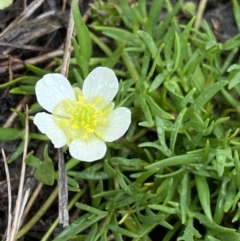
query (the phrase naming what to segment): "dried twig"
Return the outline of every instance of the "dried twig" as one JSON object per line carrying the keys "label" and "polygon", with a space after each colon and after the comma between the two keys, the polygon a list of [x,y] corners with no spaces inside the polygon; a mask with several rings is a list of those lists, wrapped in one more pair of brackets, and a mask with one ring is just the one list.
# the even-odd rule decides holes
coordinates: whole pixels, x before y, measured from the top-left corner
{"label": "dried twig", "polygon": [[[67,178],[67,174],[66,172],[64,158],[62,148],[58,149],[59,159],[58,165],[59,175],[59,182],[58,180],[59,186],[59,218],[60,224],[61,224],[65,227],[69,225],[68,203],[68,199]],[[67,34],[64,51],[63,59],[63,63],[61,73],[65,76],[67,76],[68,72],[69,64],[71,53],[71,40],[73,33],[74,27],[74,23],[72,14],[71,10],[69,17],[69,21]]]}

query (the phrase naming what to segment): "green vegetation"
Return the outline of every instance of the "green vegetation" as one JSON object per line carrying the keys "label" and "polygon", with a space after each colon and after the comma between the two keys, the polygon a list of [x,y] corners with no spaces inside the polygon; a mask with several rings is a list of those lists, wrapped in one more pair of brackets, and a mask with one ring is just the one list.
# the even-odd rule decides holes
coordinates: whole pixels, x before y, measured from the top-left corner
{"label": "green vegetation", "polygon": [[[98,66],[106,66],[113,69],[120,81],[120,88],[115,100],[116,106],[127,106],[132,112],[132,123],[125,137],[114,143],[108,143],[108,150],[104,159],[91,163],[79,162],[73,159],[66,160],[69,179],[69,190],[76,193],[69,205],[82,209],[82,214],[58,235],[53,241],[73,240],[104,241],[111,239],[118,241],[126,240],[143,241],[158,240],[167,241],[180,240],[189,241],[200,240],[213,241],[240,240],[239,218],[240,214],[240,161],[239,157],[240,149],[239,125],[240,121],[240,61],[239,57],[240,33],[224,42],[219,42],[208,23],[202,19],[199,30],[193,27],[195,16],[185,25],[180,24],[177,15],[182,5],[182,0],[172,7],[170,0],[154,0],[147,10],[146,0],[140,0],[131,5],[125,0],[119,0],[117,4],[113,1],[95,1],[90,12],[91,25],[87,28],[81,19],[76,5],[73,11],[76,29],[76,38],[73,38],[74,56],[70,62],[68,77],[72,84],[80,86],[90,70]],[[28,65],[31,75],[21,77],[0,87],[5,89],[10,87],[12,93],[34,95],[34,87],[37,80],[47,71]],[[36,167],[38,172],[34,176],[39,180],[47,180],[45,184],[53,184],[51,175],[57,178],[57,172],[52,168],[51,161],[45,148],[44,162],[35,157],[32,151],[26,159],[29,164]],[[11,128],[0,128],[1,140],[6,141],[18,139],[23,140],[24,128],[17,131]],[[240,5],[233,0],[234,13],[237,25],[240,31]],[[47,137],[39,133],[30,132],[29,141],[47,141]],[[23,153],[23,141],[9,161],[13,161]],[[36,103],[29,107],[29,115],[32,116],[42,108]],[[167,10],[166,18],[159,22],[159,17],[164,5]],[[56,222],[42,240],[48,240]],[[24,114],[14,110],[18,115],[24,126]],[[86,183],[85,188],[77,185],[82,179]],[[83,194],[90,197],[87,203],[82,198]],[[39,166],[44,168],[44,172],[38,171]],[[154,240],[154,229],[158,238]]]}

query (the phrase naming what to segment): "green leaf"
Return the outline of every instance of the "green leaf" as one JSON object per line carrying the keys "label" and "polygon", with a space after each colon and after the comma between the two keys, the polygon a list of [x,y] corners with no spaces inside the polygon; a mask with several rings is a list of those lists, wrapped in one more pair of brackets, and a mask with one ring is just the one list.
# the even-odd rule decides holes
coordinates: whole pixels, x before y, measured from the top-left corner
{"label": "green leaf", "polygon": [[21,141],[21,142],[18,147],[12,154],[9,158],[8,161],[8,163],[10,163],[17,159],[20,155],[22,155],[24,148],[25,141]]}
{"label": "green leaf", "polygon": [[[79,66],[81,69],[83,73],[85,79],[89,72],[89,64],[92,53],[92,46],[91,37],[89,31],[84,22],[81,15],[79,10],[78,1],[74,0],[73,2],[72,0],[72,7],[73,17],[75,25],[76,32],[79,48],[80,46],[80,53],[81,65]],[[74,49],[76,54],[77,49]]]}
{"label": "green leaf", "polygon": [[238,29],[239,32],[240,30],[240,5],[238,1],[236,0],[232,0],[233,8],[234,15],[236,24]]}
{"label": "green leaf", "polygon": [[24,130],[14,129],[16,128],[4,127],[0,127],[0,141],[10,141],[20,139],[22,138],[24,134]]}
{"label": "green leaf", "polygon": [[174,154],[174,150],[177,137],[179,129],[182,123],[183,119],[184,116],[187,110],[187,108],[183,108],[185,109],[182,109],[180,113],[178,115],[173,126],[170,138],[170,149]]}
{"label": "green leaf", "polygon": [[168,157],[173,155],[173,154],[169,148],[168,147],[166,143],[165,132],[165,126],[166,122],[162,119],[157,116],[156,117],[156,124],[158,139],[162,148],[164,154]]}
{"label": "green leaf", "polygon": [[215,212],[213,216],[213,220],[218,224],[220,224],[222,221],[224,214],[223,206],[225,201],[227,191],[226,193],[226,191],[227,185],[230,180],[230,178],[228,177],[224,177],[221,183],[221,185],[218,194],[217,202],[215,206]]}
{"label": "green leaf", "polygon": [[146,95],[146,99],[147,103],[152,111],[154,116],[155,115],[156,115],[160,118],[172,120],[176,118],[170,114],[162,109],[161,108],[153,99],[153,98],[148,95]]}
{"label": "green leaf", "polygon": [[232,78],[229,82],[228,89],[231,89],[240,83],[240,72],[237,72]]}
{"label": "green leaf", "polygon": [[148,29],[152,32],[149,33],[154,34],[155,27],[158,21],[159,17],[160,14],[163,6],[164,0],[155,0],[151,3],[151,7],[148,15],[147,25],[146,23]]}
{"label": "green leaf", "polygon": [[156,53],[160,52],[158,50],[158,46],[157,48],[156,44],[151,35],[144,31],[140,30],[137,32],[138,34],[141,38],[145,44],[147,49],[148,49],[151,54],[151,55],[153,59],[157,58],[156,62],[158,66],[159,64],[160,66],[161,61],[159,53],[156,57]]}
{"label": "green leaf", "polygon": [[[174,7],[171,12],[169,12],[163,22],[162,20],[154,30],[154,32],[157,38],[160,39],[161,39],[163,34],[165,33],[167,28],[169,27],[170,23],[173,19],[181,7],[183,2],[183,0],[179,0],[174,6]],[[162,3],[162,1],[156,0],[154,1]],[[155,9],[156,12],[159,9]]]}
{"label": "green leaf", "polygon": [[163,73],[159,74],[154,78],[154,79],[149,88],[149,92],[151,92],[157,89],[163,82],[166,77],[167,76]]}
{"label": "green leaf", "polygon": [[76,207],[82,210],[84,210],[90,213],[95,214],[101,216],[107,215],[107,212],[106,211],[102,211],[100,210],[87,205],[77,202],[75,205],[76,205]]}
{"label": "green leaf", "polygon": [[[195,218],[199,220],[200,223],[206,227],[207,227],[216,231],[216,233],[221,232],[228,234],[226,235],[234,234],[235,230],[235,229],[228,228],[218,225],[214,222],[208,219],[204,214],[198,213],[197,214],[196,212],[192,214]],[[225,239],[221,240],[223,241],[227,240]]]}
{"label": "green leaf", "polygon": [[180,184],[179,190],[180,194],[181,213],[181,218],[182,224],[186,224],[187,216],[189,209],[191,197],[191,189],[190,185],[189,176],[188,172],[185,172],[185,173]]}
{"label": "green leaf", "polygon": [[79,233],[80,233],[93,225],[105,217],[106,217],[106,215],[105,213],[101,215],[92,215],[86,214],[82,216],[73,222],[66,228],[55,238],[51,241],[66,241],[70,239],[75,235]]}
{"label": "green leaf", "polygon": [[[27,69],[31,71],[35,74],[41,77],[44,76],[44,75],[49,73],[50,72],[45,70],[30,64],[26,64]],[[35,76],[34,78],[36,78]]]}
{"label": "green leaf", "polygon": [[152,115],[150,111],[150,109],[147,103],[145,98],[143,96],[139,96],[139,100],[142,111],[149,125],[149,126],[153,126],[154,122],[153,121]]}
{"label": "green leaf", "polygon": [[48,148],[47,144],[44,149],[44,158],[43,162],[41,162],[34,175],[35,178],[39,181],[47,185],[53,185],[54,181],[55,172],[53,163],[51,159],[47,154]]}
{"label": "green leaf", "polygon": [[23,127],[25,127],[26,119],[26,117],[24,113],[16,109],[11,108],[11,111],[15,112],[17,114],[20,121]]}
{"label": "green leaf", "polygon": [[223,88],[221,90],[222,94],[225,98],[228,103],[233,107],[237,109],[239,108],[240,104],[240,102],[233,97],[230,93]]}
{"label": "green leaf", "polygon": [[32,151],[29,153],[28,153],[25,159],[26,164],[27,164],[32,167],[37,168],[39,168],[42,162],[42,161],[33,155],[34,152]]}
{"label": "green leaf", "polygon": [[199,199],[204,212],[205,213],[207,218],[211,221],[212,221],[211,207],[210,202],[210,193],[209,188],[206,177],[197,175],[195,175],[195,180],[198,193],[198,197]]}
{"label": "green leaf", "polygon": [[156,162],[145,167],[146,169],[157,168],[161,168],[165,167],[176,166],[186,164],[194,163],[198,163],[199,160],[201,160],[201,154],[187,154],[183,155],[180,155],[176,156],[161,160],[156,160]]}
{"label": "green leaf", "polygon": [[111,54],[107,60],[103,61],[102,65],[108,67],[108,68],[112,68],[116,65],[120,58],[123,52],[125,47],[124,44],[120,44],[116,50]]}
{"label": "green leaf", "polygon": [[195,110],[197,111],[201,109],[204,105],[205,104],[223,87],[228,84],[228,81],[221,80],[223,81],[219,81],[213,84],[203,91],[195,100],[192,104],[189,109],[189,112]]}
{"label": "green leaf", "polygon": [[80,191],[79,187],[79,183],[72,178],[70,177],[67,178],[68,190],[74,191],[73,190],[76,192],[79,192]]}
{"label": "green leaf", "polygon": [[109,229],[113,231],[121,234],[128,237],[133,238],[139,238],[139,235],[138,235],[127,230],[111,224],[107,227],[109,227]]}
{"label": "green leaf", "polygon": [[128,31],[118,28],[114,27],[96,26],[95,29],[99,31],[102,31],[102,33],[116,40],[121,42],[121,44],[125,44],[130,46],[139,47],[142,49],[143,49],[143,44],[139,37]]}
{"label": "green leaf", "polygon": [[[193,17],[189,22],[182,33],[181,32],[179,43],[176,45],[180,48],[175,51],[180,51],[179,56],[178,55],[175,61],[175,64],[174,69],[176,70],[182,66],[183,62],[186,58],[187,49],[188,41],[188,40],[192,26],[195,20],[195,17]],[[178,36],[177,34],[176,37]]]}
{"label": "green leaf", "polygon": [[224,212],[228,212],[232,206],[234,202],[235,196],[236,198],[237,188],[234,180],[232,180],[227,188],[226,192],[227,194],[226,199],[225,197],[225,202],[223,206],[223,208]]}

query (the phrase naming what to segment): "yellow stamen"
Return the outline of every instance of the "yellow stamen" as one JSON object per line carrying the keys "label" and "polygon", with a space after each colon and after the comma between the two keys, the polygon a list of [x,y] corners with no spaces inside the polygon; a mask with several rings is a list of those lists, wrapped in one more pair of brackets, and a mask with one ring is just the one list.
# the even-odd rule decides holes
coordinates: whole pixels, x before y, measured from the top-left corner
{"label": "yellow stamen", "polygon": [[[99,138],[103,137],[103,133],[97,128],[107,126],[107,119],[114,106],[112,102],[106,105],[102,97],[98,97],[86,103],[82,95],[80,89],[75,91],[77,101],[72,101],[68,99],[61,102],[54,108],[53,113],[53,118],[55,122],[65,133],[69,142],[76,138],[81,138],[87,140],[90,134],[95,134]],[[99,108],[103,106],[105,108]]]}

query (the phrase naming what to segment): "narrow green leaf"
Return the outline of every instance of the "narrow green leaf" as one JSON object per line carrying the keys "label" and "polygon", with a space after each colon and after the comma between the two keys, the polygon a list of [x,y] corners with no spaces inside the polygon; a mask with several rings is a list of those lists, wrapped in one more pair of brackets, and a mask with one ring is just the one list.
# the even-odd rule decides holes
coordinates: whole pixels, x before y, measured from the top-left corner
{"label": "narrow green leaf", "polygon": [[159,74],[154,78],[154,79],[152,83],[149,88],[149,92],[151,92],[157,89],[163,82],[166,77],[167,76],[163,73]]}
{"label": "narrow green leaf", "polygon": [[127,230],[111,224],[107,227],[109,227],[109,229],[115,232],[117,232],[125,236],[132,238],[139,238],[139,237],[138,235]]}
{"label": "narrow green leaf", "polygon": [[234,159],[236,174],[236,183],[239,190],[240,188],[240,164],[239,155],[237,150],[234,150]]}
{"label": "narrow green leaf", "polygon": [[201,160],[201,154],[183,154],[185,155],[180,155],[176,156],[161,160],[156,160],[156,162],[145,167],[147,169],[156,168],[160,168],[173,166],[184,165],[184,164],[197,163]]}
{"label": "narrow green leaf", "polygon": [[180,64],[182,65],[181,61],[180,63],[181,59],[181,55],[180,38],[178,32],[175,32],[174,45],[174,49],[173,60],[174,64],[173,71],[175,71],[179,68]]}
{"label": "narrow green leaf", "polygon": [[158,21],[159,17],[160,14],[163,6],[164,0],[155,0],[151,3],[151,7],[148,15],[148,19],[147,23],[148,29],[152,32],[150,32],[153,36],[155,28],[155,27]]}
{"label": "narrow green leaf", "polygon": [[41,166],[42,161],[33,155],[34,152],[32,151],[29,153],[28,153],[24,161],[30,166],[35,168],[39,168],[40,164]]}
{"label": "narrow green leaf", "polygon": [[177,212],[178,211],[174,208],[170,208],[166,206],[157,204],[152,204],[148,205],[148,207],[154,210],[157,210],[163,212],[167,214],[176,214]]}
{"label": "narrow green leaf", "polygon": [[190,32],[192,28],[192,26],[195,20],[195,17],[193,17],[189,22],[182,33],[181,32],[180,39],[180,54],[178,60],[178,64],[176,64],[174,69],[178,69],[182,64],[183,62],[186,58],[187,50],[187,46],[189,42],[188,40],[189,38]]}
{"label": "narrow green leaf", "polygon": [[107,215],[105,214],[103,214],[99,216],[93,215],[92,214],[91,218],[89,214],[85,214],[73,222],[66,228],[55,238],[51,241],[65,241],[69,240],[75,235],[79,233],[80,233],[93,225],[102,219]]}
{"label": "narrow green leaf", "polygon": [[69,187],[72,187],[78,190],[79,191],[80,191],[79,187],[79,183],[72,178],[70,177],[68,177],[67,182]]}
{"label": "narrow green leaf", "polygon": [[107,60],[103,61],[103,66],[110,67],[108,68],[112,68],[116,65],[120,58],[123,52],[125,46],[124,44],[120,44],[116,50],[111,54]]}
{"label": "narrow green leaf", "polygon": [[196,91],[196,88],[194,88],[189,92],[187,94],[181,102],[180,105],[182,108],[186,107],[188,103],[192,103],[194,101],[193,96]]}
{"label": "narrow green leaf", "polygon": [[22,138],[24,134],[24,130],[14,129],[16,128],[4,127],[0,127],[0,141],[10,141],[20,139]]}
{"label": "narrow green leaf", "polygon": [[78,66],[81,66],[81,62],[82,60],[80,52],[80,49],[77,41],[75,37],[73,37],[72,40],[73,45],[74,49],[74,55],[76,62]]}
{"label": "narrow green leaf", "polygon": [[221,80],[223,81],[219,81],[213,84],[203,91],[195,100],[192,104],[189,109],[189,111],[195,110],[197,111],[201,109],[204,105],[205,104],[223,87],[228,84],[228,81]]}
{"label": "narrow green leaf", "polygon": [[87,205],[77,202],[75,205],[76,205],[76,207],[82,210],[84,210],[88,212],[88,213],[92,213],[98,215],[98,216],[102,216],[107,215],[107,212],[106,211],[102,211],[100,210]]}
{"label": "narrow green leaf", "polygon": [[89,31],[84,22],[81,15],[79,10],[78,1],[74,0],[73,2],[72,0],[72,7],[73,17],[75,25],[77,38],[80,49],[80,51],[81,65],[79,66],[82,70],[84,78],[88,75],[89,71],[89,64],[92,53],[92,44],[90,35]]}
{"label": "narrow green leaf", "polygon": [[139,37],[130,32],[129,31],[114,27],[97,26],[93,28],[99,31],[102,31],[103,34],[121,42],[121,44],[125,44],[127,45],[134,46],[143,47],[143,44]]}
{"label": "narrow green leaf", "polygon": [[228,89],[231,89],[240,83],[240,79],[239,81],[240,77],[240,72],[237,72],[231,79],[229,82]]}
{"label": "narrow green leaf", "polygon": [[236,198],[237,188],[234,180],[232,180],[227,188],[226,192],[227,194],[226,199],[225,197],[225,202],[223,206],[223,208],[224,212],[228,212],[232,206],[234,202],[235,196]]}
{"label": "narrow green leaf", "polygon": [[120,171],[117,171],[116,175],[117,179],[118,182],[120,186],[127,194],[132,195],[133,195],[132,192],[132,191],[128,185],[129,185],[129,180],[127,184],[126,182],[126,178],[123,174],[122,175]]}
{"label": "narrow green leaf", "polygon": [[90,230],[87,235],[86,239],[83,240],[85,241],[93,241],[95,236],[97,235],[98,229],[98,224],[96,223],[92,225]]}
{"label": "narrow green leaf", "polygon": [[240,104],[240,102],[233,97],[230,93],[223,88],[222,87],[221,91],[227,102],[233,107],[237,109],[239,108]]}
{"label": "narrow green leaf", "polygon": [[[164,20],[165,21],[160,22],[156,28],[153,30],[155,30],[155,34],[158,39],[160,39],[165,32],[168,27],[169,27],[170,23],[173,19],[181,7],[183,2],[183,0],[179,0],[174,6],[174,7],[171,12],[170,11]],[[163,1],[155,0],[155,2],[161,2],[161,5]],[[158,9],[153,10],[156,11],[158,11]],[[159,15],[159,12],[158,13]]]}
{"label": "narrow green leaf", "polygon": [[104,180],[109,178],[109,175],[106,173],[102,171],[97,172],[93,173],[89,172],[80,172],[74,171],[70,171],[69,170],[68,175],[72,176],[75,180],[82,180],[80,179],[89,180]]}
{"label": "narrow green leaf", "polygon": [[[206,217],[206,215],[199,213],[195,213],[197,212],[193,213],[194,217],[199,220],[200,223],[205,226],[210,228],[211,229],[215,230],[217,233],[220,232],[226,233],[226,234],[230,235],[230,234],[235,232],[235,229],[233,229],[225,227],[218,225],[214,222],[210,220]],[[222,239],[225,240],[227,239]]]}
{"label": "narrow green leaf", "polygon": [[187,110],[187,108],[183,108],[185,109],[182,109],[180,113],[178,115],[173,126],[170,138],[170,149],[174,154],[174,150],[177,137],[179,129],[182,123],[183,119],[184,116]]}
{"label": "narrow green leaf", "polygon": [[158,53],[158,48],[155,43],[155,42],[152,37],[151,35],[144,31],[140,30],[137,32],[138,34],[141,38],[145,44],[147,48],[151,54],[151,55],[153,59],[157,58],[157,64],[160,65],[160,57],[158,54],[156,57],[156,53]]}
{"label": "narrow green leaf", "polygon": [[202,207],[204,212],[205,213],[207,218],[212,221],[211,207],[210,202],[210,193],[209,188],[206,177],[197,175],[195,175],[195,180],[198,193],[198,196]]}
{"label": "narrow green leaf", "polygon": [[17,148],[11,155],[8,159],[8,163],[10,163],[17,159],[20,155],[22,155],[24,148],[25,141],[21,141],[21,142]]}
{"label": "narrow green leaf", "polygon": [[140,96],[139,100],[141,108],[145,117],[147,121],[150,126],[153,126],[154,123],[152,118],[152,114],[151,114],[149,106],[148,106],[146,101],[143,96]]}
{"label": "narrow green leaf", "polygon": [[36,66],[30,64],[26,64],[24,65],[28,68],[27,69],[31,71],[35,74],[41,77],[44,76],[44,75],[49,73],[49,71],[47,71]]}
{"label": "narrow green leaf", "polygon": [[236,24],[238,29],[239,32],[240,30],[240,5],[238,1],[236,0],[232,0],[233,8],[234,15]]}
{"label": "narrow green leaf", "polygon": [[165,57],[167,61],[172,61],[173,50],[173,46],[174,40],[176,33],[176,29],[174,24],[171,24],[171,25],[168,30],[165,36],[164,37],[164,41],[168,43],[165,45],[164,52],[163,52]]}
{"label": "narrow green leaf", "polygon": [[190,202],[190,192],[191,188],[189,184],[190,184],[189,180],[189,176],[188,172],[184,172],[186,173],[184,174],[180,185],[180,191],[179,189],[180,195],[180,201],[181,207],[180,205],[181,211],[181,218],[182,224],[186,224],[187,216],[189,210]]}
{"label": "narrow green leaf", "polygon": [[224,213],[223,206],[225,202],[227,185],[228,183],[231,179],[228,177],[224,177],[221,184],[218,194],[217,202],[215,206],[215,211],[213,216],[213,220],[218,224],[220,224],[222,221],[222,217],[223,219]]}
{"label": "narrow green leaf", "polygon": [[147,103],[149,106],[153,114],[153,115],[157,115],[160,119],[161,118],[168,120],[172,120],[176,118],[170,114],[162,109],[161,109],[160,105],[157,104],[153,99],[153,98],[148,95],[146,95],[146,99]]}

